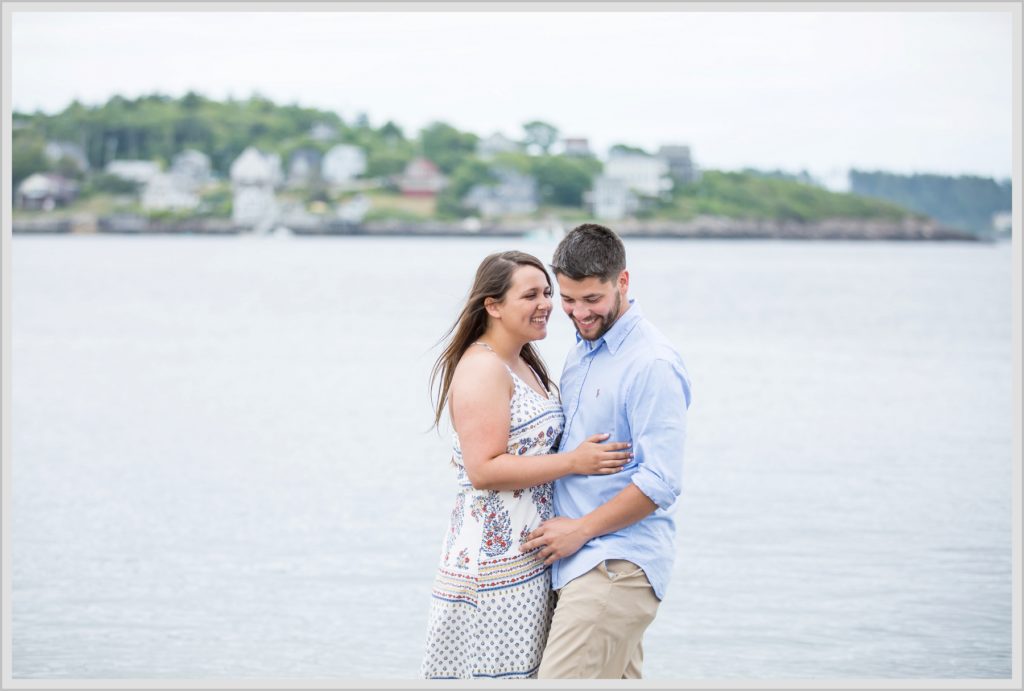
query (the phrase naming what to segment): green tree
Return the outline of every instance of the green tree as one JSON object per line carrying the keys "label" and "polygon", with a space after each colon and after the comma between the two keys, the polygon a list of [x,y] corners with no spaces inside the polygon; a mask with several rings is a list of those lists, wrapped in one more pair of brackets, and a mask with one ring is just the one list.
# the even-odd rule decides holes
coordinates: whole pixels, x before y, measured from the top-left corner
{"label": "green tree", "polygon": [[822,188],[787,179],[744,173],[713,171],[704,171],[700,181],[675,188],[672,206],[664,211],[666,216],[677,218],[688,218],[701,214],[740,218],[780,219],[802,221],[818,221],[830,218],[871,218],[897,220],[912,216],[909,211],[893,204],[852,194],[835,193]]}
{"label": "green tree", "polygon": [[550,148],[557,139],[559,132],[557,128],[550,124],[539,120],[533,120],[522,125],[526,136],[526,143],[538,146],[546,156]]}
{"label": "green tree", "polygon": [[437,197],[437,211],[442,217],[451,218],[469,215],[469,210],[462,205],[462,200],[474,185],[495,183],[496,179],[489,165],[475,158],[465,158],[449,178],[448,185]]}
{"label": "green tree", "polygon": [[901,175],[877,171],[873,172],[851,170],[849,174],[851,185],[851,190],[855,193],[891,202],[930,216],[947,225],[980,233],[988,232],[991,228],[992,215],[997,212],[1010,210],[1012,203],[1012,188],[1010,180],[998,181],[994,179],[975,176],[944,176],[929,174]]}
{"label": "green tree", "polygon": [[367,164],[366,177],[384,177],[401,173],[413,157],[411,147],[391,148],[378,146],[370,148],[367,154]]}
{"label": "green tree", "polygon": [[542,202],[547,204],[578,207],[582,205],[584,192],[591,188],[594,175],[600,171],[600,163],[591,159],[579,159],[556,156],[543,156],[533,159],[530,172],[536,178]]}
{"label": "green tree", "polygon": [[74,159],[68,156],[62,156],[58,161],[51,163],[51,168],[57,173],[67,178],[76,179],[81,179],[83,176],[83,172],[79,167],[79,163]]}
{"label": "green tree", "polygon": [[32,174],[47,170],[48,162],[45,153],[45,139],[31,130],[15,130],[13,134],[12,152],[12,181],[15,191],[19,183]]}
{"label": "green tree", "polygon": [[448,124],[440,122],[435,122],[422,130],[420,134],[420,145],[424,156],[435,163],[444,174],[452,174],[463,161],[474,154],[478,138],[475,134],[461,132]]}
{"label": "green tree", "polygon": [[402,129],[392,121],[388,120],[377,132],[380,138],[386,142],[392,141],[395,142],[401,142],[406,140]]}
{"label": "green tree", "polygon": [[633,154],[647,156],[651,156],[648,152],[641,148],[619,143],[612,146],[610,149],[610,154]]}
{"label": "green tree", "polygon": [[136,194],[139,190],[139,186],[137,183],[121,178],[117,176],[104,173],[97,173],[90,176],[81,190],[81,197],[87,197],[99,193],[103,193],[119,195]]}

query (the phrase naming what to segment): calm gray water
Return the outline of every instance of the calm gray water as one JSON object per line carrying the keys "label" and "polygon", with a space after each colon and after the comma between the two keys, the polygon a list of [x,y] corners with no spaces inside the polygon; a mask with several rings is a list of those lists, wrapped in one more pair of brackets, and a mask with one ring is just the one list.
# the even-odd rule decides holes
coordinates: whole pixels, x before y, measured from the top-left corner
{"label": "calm gray water", "polygon": [[[555,241],[478,239],[18,237],[12,242],[12,474],[13,675],[17,678],[416,678],[424,641],[431,583],[454,489],[446,438],[431,431],[427,380],[436,342],[457,312],[479,260],[490,251],[517,247],[549,260]],[[646,638],[646,676],[651,679],[904,678],[1001,678],[1011,674],[1012,377],[1011,252],[1009,245],[762,242],[685,242],[627,241],[633,296],[683,353],[694,382],[676,569],[665,600]],[[556,374],[573,337],[568,320],[556,313],[541,351]]]}

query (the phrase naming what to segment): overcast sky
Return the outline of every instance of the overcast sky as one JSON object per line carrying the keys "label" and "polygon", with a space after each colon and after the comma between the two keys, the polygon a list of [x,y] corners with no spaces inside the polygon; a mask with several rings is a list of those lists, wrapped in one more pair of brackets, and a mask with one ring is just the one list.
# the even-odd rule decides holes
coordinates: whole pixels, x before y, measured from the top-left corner
{"label": "overcast sky", "polygon": [[434,119],[483,135],[496,131],[518,138],[524,121],[541,118],[557,126],[563,135],[586,137],[603,157],[609,145],[621,142],[653,150],[663,143],[688,143],[701,167],[805,169],[824,177],[850,168],[1010,177],[1012,170],[1012,17],[1011,12],[589,12],[170,12],[14,12],[12,26],[12,105],[15,110],[56,112],[75,100],[98,105],[115,93],[131,97],[156,91],[175,96],[194,90],[214,98],[245,97],[256,91],[276,101],[333,110],[349,120],[363,110],[375,126],[391,118],[411,134]]}

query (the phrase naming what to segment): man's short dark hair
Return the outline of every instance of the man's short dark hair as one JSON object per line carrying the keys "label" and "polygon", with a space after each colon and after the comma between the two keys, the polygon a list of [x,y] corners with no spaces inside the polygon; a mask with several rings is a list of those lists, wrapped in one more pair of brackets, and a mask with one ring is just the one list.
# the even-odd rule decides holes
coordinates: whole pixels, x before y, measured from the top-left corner
{"label": "man's short dark hair", "polygon": [[595,276],[604,282],[615,280],[626,267],[624,246],[620,238],[609,228],[595,223],[586,223],[576,227],[564,237],[555,250],[551,266],[556,275],[564,275],[573,280],[581,280]]}

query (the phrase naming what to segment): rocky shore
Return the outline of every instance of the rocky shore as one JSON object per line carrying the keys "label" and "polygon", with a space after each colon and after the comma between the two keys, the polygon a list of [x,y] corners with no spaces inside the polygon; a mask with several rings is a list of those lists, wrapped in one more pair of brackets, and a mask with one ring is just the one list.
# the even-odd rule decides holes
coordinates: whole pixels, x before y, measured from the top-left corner
{"label": "rocky shore", "polygon": [[971,232],[942,226],[934,220],[909,218],[898,220],[839,218],[810,222],[788,220],[738,219],[704,216],[688,221],[638,220],[632,219],[615,222],[615,229],[623,237],[647,237],[759,239],[843,240],[945,240],[976,241],[983,239]]}
{"label": "rocky shore", "polygon": [[[840,218],[811,222],[786,220],[744,219],[705,216],[686,221],[655,219],[629,219],[611,222],[611,226],[623,237],[699,239],[887,240],[898,241],[984,241],[988,239],[966,231],[945,227],[930,219],[910,218],[899,220]],[[490,236],[499,237],[560,236],[571,225],[553,219],[487,223],[474,219],[459,221],[376,221],[352,223],[326,219],[316,223],[276,225],[272,230],[302,236],[364,235],[369,236],[455,236],[461,237]],[[230,219],[210,218],[158,220],[132,214],[95,217],[50,218],[44,217],[14,219],[13,232],[21,234],[44,233],[176,234],[227,235],[253,233],[252,229],[233,223]]]}

